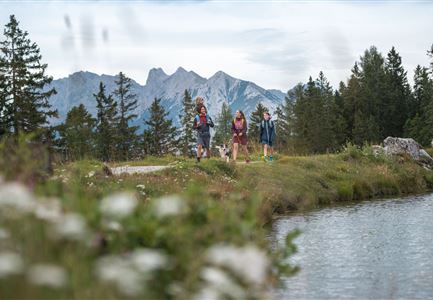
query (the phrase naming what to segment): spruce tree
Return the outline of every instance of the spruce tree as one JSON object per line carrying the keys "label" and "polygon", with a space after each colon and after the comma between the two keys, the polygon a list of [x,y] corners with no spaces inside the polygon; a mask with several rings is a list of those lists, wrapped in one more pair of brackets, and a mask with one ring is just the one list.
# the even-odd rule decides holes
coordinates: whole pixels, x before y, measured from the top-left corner
{"label": "spruce tree", "polygon": [[195,115],[196,115],[195,106],[192,100],[192,98],[188,90],[184,90],[184,95],[182,99],[182,113],[179,117],[181,124],[181,132],[179,142],[179,146],[181,151],[184,156],[193,156],[194,136],[194,131],[192,127]]}
{"label": "spruce tree", "polygon": [[42,58],[39,47],[29,39],[28,32],[19,28],[19,24],[14,15],[10,15],[9,23],[5,25],[4,34],[4,40],[0,42],[0,114],[2,118],[1,127],[0,131],[17,135],[22,132],[25,133],[34,131],[46,126],[49,117],[57,117],[57,112],[52,110],[48,100],[50,96],[56,93],[55,88],[43,89],[52,82],[52,77],[45,75],[47,64],[40,63]]}
{"label": "spruce tree", "polygon": [[260,129],[260,125],[263,119],[263,113],[269,111],[267,107],[263,106],[261,102],[259,102],[256,107],[255,111],[252,112],[250,116],[250,120],[248,126],[248,135],[250,139],[250,140],[257,141],[259,140]]}
{"label": "spruce tree", "polygon": [[157,156],[161,156],[167,154],[174,154],[178,150],[177,129],[172,124],[172,119],[167,119],[168,113],[161,104],[161,99],[155,98],[150,107],[150,116],[148,120],[144,120],[147,127],[144,132],[144,144],[147,154]]}
{"label": "spruce tree", "polygon": [[216,126],[214,138],[214,143],[217,145],[224,144],[229,145],[231,141],[232,135],[231,129],[233,117],[231,110],[229,106],[226,102],[223,102],[222,107],[221,105],[221,110],[216,120]]}
{"label": "spruce tree", "polygon": [[94,95],[97,105],[96,141],[96,152],[99,158],[105,161],[109,161],[115,159],[116,150],[118,118],[117,113],[117,104],[111,95],[106,96],[105,86],[101,81],[100,83],[98,93]]}
{"label": "spruce tree", "polygon": [[131,126],[130,124],[133,119],[137,118],[137,116],[134,112],[138,105],[137,102],[137,95],[132,92],[132,80],[120,72],[117,77],[119,78],[115,81],[117,87],[113,93],[116,98],[118,106],[118,130],[116,147],[117,149],[117,158],[121,160],[126,160],[130,159],[133,148],[137,146],[137,137],[136,132],[139,126]]}
{"label": "spruce tree", "polygon": [[59,126],[60,138],[68,159],[81,159],[87,157],[91,157],[93,151],[94,129],[96,121],[86,109],[84,105],[80,104],[79,106],[74,106],[67,114],[65,122]]}

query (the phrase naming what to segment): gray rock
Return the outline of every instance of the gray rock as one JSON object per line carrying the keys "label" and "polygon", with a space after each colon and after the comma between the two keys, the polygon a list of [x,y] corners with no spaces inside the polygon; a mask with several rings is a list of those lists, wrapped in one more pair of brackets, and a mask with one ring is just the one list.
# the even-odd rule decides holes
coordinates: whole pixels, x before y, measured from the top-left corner
{"label": "gray rock", "polygon": [[390,155],[400,155],[405,154],[410,156],[411,158],[425,167],[433,170],[433,159],[416,141],[411,138],[407,138],[387,137],[384,141],[384,150],[385,154]]}

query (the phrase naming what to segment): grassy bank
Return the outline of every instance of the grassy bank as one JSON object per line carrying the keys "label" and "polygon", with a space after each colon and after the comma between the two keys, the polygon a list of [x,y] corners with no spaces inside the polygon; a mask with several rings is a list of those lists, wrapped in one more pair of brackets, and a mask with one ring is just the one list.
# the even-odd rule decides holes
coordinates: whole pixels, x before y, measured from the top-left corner
{"label": "grassy bank", "polygon": [[[145,299],[189,299],[217,295],[229,298],[264,298],[282,273],[291,274],[296,270],[286,260],[293,252],[292,235],[288,236],[285,247],[270,250],[263,225],[270,222],[273,216],[296,210],[307,210],[330,204],[386,196],[425,192],[433,189],[433,172],[424,169],[406,157],[374,156],[369,146],[363,150],[350,146],[339,154],[298,157],[278,157],[274,163],[230,164],[214,159],[197,164],[192,160],[173,157],[155,158],[128,163],[112,163],[112,167],[123,165],[171,165],[168,169],[148,174],[108,176],[102,171],[102,165],[99,161],[87,160],[57,165],[53,177],[31,184],[33,192],[15,183],[0,183],[0,298],[40,298],[113,299],[127,297]],[[27,182],[31,175],[31,169],[20,168],[20,176]],[[5,176],[10,180],[14,173],[10,170]],[[23,203],[15,199],[26,199]]]}

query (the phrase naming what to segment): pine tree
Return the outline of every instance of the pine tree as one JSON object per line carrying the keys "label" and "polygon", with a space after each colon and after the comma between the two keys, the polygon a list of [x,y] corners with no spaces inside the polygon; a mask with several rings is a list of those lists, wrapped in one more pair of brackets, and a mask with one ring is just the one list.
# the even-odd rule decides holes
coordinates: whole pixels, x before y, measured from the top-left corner
{"label": "pine tree", "polygon": [[232,136],[231,129],[233,117],[231,110],[229,106],[226,102],[223,102],[220,113],[217,117],[216,122],[215,134],[213,140],[214,138],[214,143],[218,145],[222,144],[226,144],[226,145],[230,144]]}
{"label": "pine tree", "polygon": [[256,107],[255,111],[252,112],[250,116],[250,120],[248,126],[248,135],[250,138],[250,140],[257,141],[259,140],[260,130],[260,125],[263,119],[263,113],[269,111],[267,107],[264,106],[259,102]]}
{"label": "pine tree", "polygon": [[184,96],[182,100],[182,114],[178,116],[181,121],[181,133],[179,142],[179,146],[184,156],[192,156],[193,154],[194,136],[194,132],[192,126],[196,114],[195,107],[194,102],[193,104],[192,98],[188,90],[184,90]]}
{"label": "pine tree", "polygon": [[403,134],[404,125],[409,115],[409,107],[411,92],[407,79],[407,74],[402,65],[402,61],[401,57],[397,52],[394,47],[388,53],[385,66],[386,78],[386,92],[387,92],[383,106],[383,116],[384,126],[382,134],[382,137],[393,136],[401,137]]}
{"label": "pine tree", "polygon": [[28,38],[28,32],[20,29],[19,24],[14,15],[11,15],[9,22],[5,27],[4,34],[5,39],[0,42],[0,47],[1,51],[0,58],[0,114],[2,117],[1,130],[7,133],[13,133],[15,136],[21,133],[33,132],[45,126],[48,122],[48,118],[57,116],[56,110],[50,110],[51,107],[48,101],[49,97],[56,93],[55,88],[43,89],[52,82],[52,77],[45,75],[47,64],[41,64],[42,57],[38,46]]}
{"label": "pine tree", "polygon": [[132,83],[131,79],[121,72],[118,75],[118,80],[115,81],[117,88],[114,92],[114,96],[117,98],[118,110],[118,130],[116,147],[117,149],[117,158],[121,160],[127,160],[130,158],[133,148],[137,146],[137,137],[136,132],[139,126],[131,126],[130,124],[133,119],[137,118],[137,116],[134,112],[137,107],[137,95],[132,92]]}
{"label": "pine tree", "polygon": [[59,128],[61,143],[65,149],[68,159],[80,159],[92,156],[95,123],[96,121],[86,109],[84,105],[80,104],[79,106],[74,106],[67,114],[65,122]]}
{"label": "pine tree", "polygon": [[97,103],[97,112],[96,135],[96,150],[98,157],[104,161],[109,161],[115,159],[116,149],[118,120],[117,111],[117,104],[111,95],[106,96],[105,85],[101,82],[100,82],[98,94],[93,94]]}
{"label": "pine tree", "polygon": [[166,119],[168,115],[161,103],[161,99],[155,98],[150,107],[150,116],[148,120],[144,120],[147,127],[144,132],[144,147],[147,151],[146,154],[157,156],[161,156],[167,154],[172,154],[177,151],[178,141],[176,137],[177,135],[177,129],[172,124],[172,119]]}

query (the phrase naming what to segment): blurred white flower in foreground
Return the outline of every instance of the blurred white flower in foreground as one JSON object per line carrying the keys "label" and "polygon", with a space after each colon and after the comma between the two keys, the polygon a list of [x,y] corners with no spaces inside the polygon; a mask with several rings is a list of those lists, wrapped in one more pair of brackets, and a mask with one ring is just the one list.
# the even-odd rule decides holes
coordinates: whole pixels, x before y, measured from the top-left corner
{"label": "blurred white flower in foreground", "polygon": [[10,235],[8,231],[2,228],[0,228],[0,240],[2,240],[6,239],[10,237]]}
{"label": "blurred white flower in foreground", "polygon": [[24,185],[17,183],[8,183],[0,186],[0,208],[14,208],[18,211],[27,212],[31,211],[34,207],[34,199],[30,192]]}
{"label": "blurred white flower in foreground", "polygon": [[30,268],[28,272],[28,279],[32,284],[45,286],[53,288],[61,288],[66,284],[67,280],[67,275],[66,271],[62,268],[58,266],[49,264],[38,264],[40,265],[35,265]]}
{"label": "blurred white flower in foreground", "polygon": [[122,230],[122,226],[119,222],[111,220],[103,220],[102,222],[102,226],[107,229],[114,231],[120,231]]}
{"label": "blurred white flower in foreground", "polygon": [[121,218],[125,217],[129,215],[133,212],[136,207],[138,203],[136,198],[134,194],[125,192],[117,193],[106,197],[101,201],[100,205],[100,209],[102,213],[106,216],[110,217]]}
{"label": "blurred white flower in foreground", "polygon": [[54,223],[54,232],[57,236],[57,237],[75,240],[81,240],[86,238],[87,233],[87,226],[85,221],[83,217],[76,213],[68,213]]}
{"label": "blurred white flower in foreground", "polygon": [[10,252],[0,252],[0,279],[9,275],[18,274],[22,272],[24,266],[21,257],[17,254]]}
{"label": "blurred white flower in foreground", "polygon": [[96,274],[100,280],[114,283],[119,291],[123,294],[130,296],[135,296],[139,295],[142,291],[142,277],[140,273],[135,269],[133,267],[129,261],[123,258],[118,257],[114,256],[106,256],[98,260],[96,267]]}
{"label": "blurred white flower in foreground", "polygon": [[209,299],[208,296],[212,299],[218,299],[225,298],[222,296],[227,296],[231,299],[245,299],[246,295],[244,289],[240,286],[221,269],[210,267],[208,267],[202,270],[201,276],[206,282],[206,284],[195,297],[197,299]]}
{"label": "blurred white flower in foreground", "polygon": [[52,198],[53,199],[49,199],[41,201],[36,202],[36,207],[34,211],[35,216],[40,219],[42,220],[51,221],[53,222],[59,220],[62,216],[62,208],[59,200]]}
{"label": "blurred white flower in foreground", "polygon": [[213,246],[208,250],[207,255],[208,260],[213,264],[225,267],[229,269],[242,278],[251,283],[258,284],[262,284],[265,282],[267,271],[269,266],[269,262],[265,252],[253,245],[248,245],[241,247],[221,244]]}
{"label": "blurred white flower in foreground", "polygon": [[170,196],[162,197],[154,200],[153,204],[154,208],[154,212],[157,216],[161,218],[165,217],[178,215],[184,213],[186,210],[186,205],[183,199],[180,197],[176,195],[172,195]]}
{"label": "blurred white flower in foreground", "polygon": [[151,249],[147,249],[141,248],[143,249],[137,249],[132,252],[130,256],[130,259],[134,266],[141,272],[147,273],[157,269],[166,268],[168,261],[167,256],[163,254],[156,250]]}

